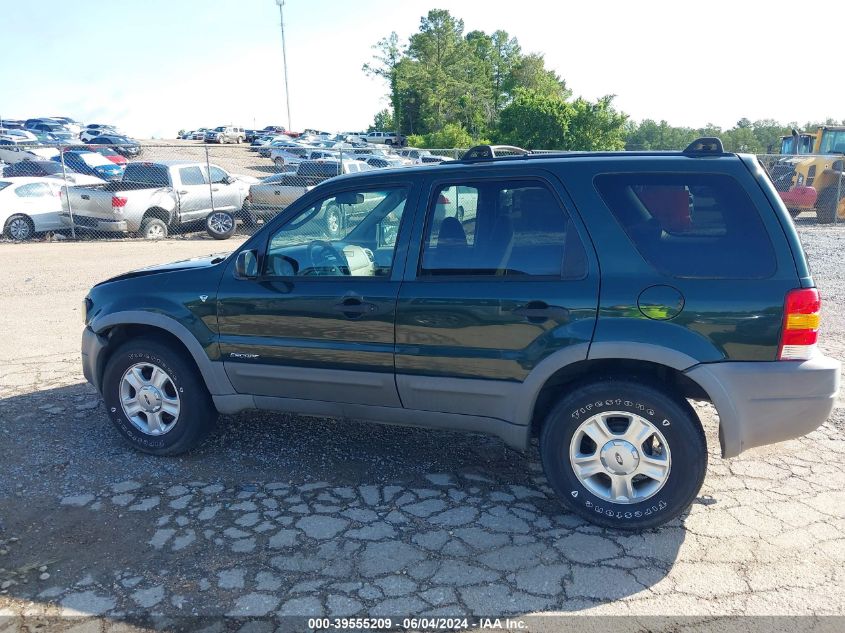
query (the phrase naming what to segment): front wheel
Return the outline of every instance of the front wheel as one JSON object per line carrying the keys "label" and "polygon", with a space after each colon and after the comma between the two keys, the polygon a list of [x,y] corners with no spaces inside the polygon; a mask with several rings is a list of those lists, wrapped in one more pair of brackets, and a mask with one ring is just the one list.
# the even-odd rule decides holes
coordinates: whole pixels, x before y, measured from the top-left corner
{"label": "front wheel", "polygon": [[566,507],[592,523],[613,529],[640,530],[663,525],[686,510],[698,494],[704,479],[707,462],[706,442],[698,417],[685,400],[673,397],[652,386],[634,381],[606,379],[579,387],[560,400],[546,418],[540,438],[540,452],[545,473],[551,485]]}
{"label": "front wheel", "polygon": [[113,423],[127,441],[138,450],[158,455],[176,455],[195,447],[215,425],[217,415],[209,394],[196,367],[183,354],[153,338],[139,338],[125,342],[109,359],[103,375],[103,395],[108,413]]}
{"label": "front wheel", "polygon": [[207,232],[212,238],[220,240],[227,239],[234,234],[236,227],[236,220],[232,213],[224,211],[216,211],[207,216],[206,223]]}
{"label": "front wheel", "polygon": [[35,233],[34,225],[31,219],[25,215],[21,214],[15,214],[8,219],[4,228],[5,235],[10,238],[16,241],[23,241],[31,239]]}

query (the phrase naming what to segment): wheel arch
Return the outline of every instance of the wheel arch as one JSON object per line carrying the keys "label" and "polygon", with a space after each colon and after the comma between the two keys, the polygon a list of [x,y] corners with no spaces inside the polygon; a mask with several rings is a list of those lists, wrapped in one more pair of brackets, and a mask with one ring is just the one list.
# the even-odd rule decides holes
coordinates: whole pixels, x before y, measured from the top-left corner
{"label": "wheel arch", "polygon": [[222,362],[212,362],[206,351],[190,330],[174,319],[158,314],[141,311],[127,311],[104,316],[90,326],[95,333],[106,338],[107,343],[96,360],[96,372],[97,386],[101,384],[104,369],[112,353],[124,342],[140,336],[151,336],[165,341],[185,353],[199,371],[208,390],[213,395],[233,394],[234,390],[225,373]]}
{"label": "wheel arch", "polygon": [[173,218],[173,214],[162,207],[158,206],[153,206],[145,211],[142,218],[142,222],[148,218],[156,218],[162,220],[169,226]]}
{"label": "wheel arch", "polygon": [[[684,371],[696,365],[695,361],[683,354],[657,346],[649,345],[650,350],[639,349],[636,354],[623,354],[603,356],[598,358],[582,358],[564,363],[559,360],[548,367],[544,367],[545,361],[536,368],[524,383],[527,390],[527,397],[523,398],[518,415],[519,423],[528,425],[527,441],[538,435],[546,416],[562,394],[578,385],[601,379],[632,379],[647,382],[681,399],[694,399],[714,402],[706,389]],[[555,359],[554,355],[546,361]]]}

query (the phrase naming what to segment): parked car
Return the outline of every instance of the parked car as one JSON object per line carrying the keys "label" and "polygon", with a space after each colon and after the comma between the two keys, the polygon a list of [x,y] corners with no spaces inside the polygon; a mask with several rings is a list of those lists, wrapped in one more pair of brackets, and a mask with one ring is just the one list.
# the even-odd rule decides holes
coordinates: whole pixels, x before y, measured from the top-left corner
{"label": "parked car", "polygon": [[366,159],[366,164],[373,168],[393,168],[406,166],[402,159],[398,158],[372,156]]}
{"label": "parked car", "polygon": [[49,119],[57,122],[65,127],[69,131],[73,134],[78,136],[84,128],[83,124],[76,120],[70,117],[49,117]]}
{"label": "parked car", "polygon": [[7,136],[17,138],[28,141],[39,141],[39,136],[28,130],[18,129],[0,128],[0,136]]}
{"label": "parked car", "polygon": [[0,139],[0,161],[10,164],[25,160],[30,160],[51,159],[59,155],[59,150],[53,147],[45,147],[31,141],[22,139],[15,136],[2,136]]}
{"label": "parked car", "polygon": [[[62,152],[63,160],[67,168],[78,173],[99,178],[107,181],[118,180],[122,177],[124,171],[123,167],[114,163],[99,153],[85,150],[81,151],[74,150]],[[54,158],[53,161],[59,161],[59,158]]]}
{"label": "parked car", "polygon": [[59,216],[62,209],[59,193],[63,183],[54,179],[23,177],[4,177],[0,179],[0,226],[3,232],[8,238],[20,241],[30,239],[37,233],[56,230],[64,228]]}
{"label": "parked car", "polygon": [[[820,298],[789,214],[756,157],[725,153],[717,139],[699,139],[683,152],[547,155],[513,158],[470,158],[424,169],[373,172],[329,180],[301,197],[227,257],[216,256],[124,274],[92,287],[85,300],[82,364],[84,374],[102,395],[116,430],[137,450],[160,455],[179,454],[197,445],[213,427],[216,414],[262,409],[489,433],[524,451],[536,436],[547,483],[570,511],[605,528],[643,530],[665,524],[684,512],[700,492],[709,456],[702,424],[688,399],[711,400],[718,414],[720,450],[726,459],[754,447],[808,434],[826,420],[836,403],[841,364],[817,350]],[[453,216],[432,222],[437,199],[457,186],[475,190],[475,205],[463,223]],[[356,218],[333,240],[324,231],[326,211],[350,206]],[[684,202],[690,225],[669,226]]]}
{"label": "parked car", "polygon": [[141,145],[136,141],[123,136],[117,136],[109,134],[103,134],[89,141],[89,145],[103,145],[108,147],[128,158],[134,158],[141,154]]}
{"label": "parked car", "polygon": [[[259,181],[255,178],[230,174],[216,165],[208,166],[205,162],[176,161],[132,162],[128,164],[121,180],[101,187],[70,187],[67,192],[73,212],[73,220],[78,228],[112,232],[137,233],[148,239],[160,239],[166,237],[171,230],[189,223],[205,222],[207,232],[216,239],[226,239],[235,232],[236,220],[242,209],[251,185]],[[69,226],[71,222],[69,213],[63,212],[63,219]]]}
{"label": "parked car", "polygon": [[250,186],[245,209],[253,223],[259,218],[269,218],[285,208],[325,179],[321,178],[300,176],[295,174],[281,173],[269,176]]}
{"label": "parked car", "polygon": [[5,178],[14,177],[25,177],[56,178],[64,180],[69,184],[76,185],[91,185],[104,184],[105,180],[100,177],[84,174],[75,171],[68,165],[63,169],[61,164],[54,160],[41,160],[35,161],[25,160],[6,167],[1,175]]}
{"label": "parked car", "polygon": [[96,138],[104,134],[113,134],[113,131],[106,130],[102,128],[86,128],[80,133],[79,137],[81,141],[86,143],[91,141]]}
{"label": "parked car", "polygon": [[271,149],[270,158],[277,169],[288,171],[294,170],[302,161],[326,158],[338,158],[338,153],[334,151],[314,148],[310,147],[290,147],[284,148]]}
{"label": "parked car", "polygon": [[109,146],[93,145],[87,145],[86,149],[100,154],[112,162],[120,166],[124,167],[128,162],[127,158],[110,147]]}
{"label": "parked car", "polygon": [[42,120],[29,120],[26,125],[26,129],[33,132],[37,132],[50,133],[58,136],[64,133],[71,137],[74,135],[62,125],[58,122],[44,119]]}
{"label": "parked car", "polygon": [[406,142],[406,138],[402,135],[396,132],[390,132],[374,131],[367,134],[365,138],[367,143],[380,144],[384,144],[390,146],[403,146]]}
{"label": "parked car", "polygon": [[206,132],[210,129],[202,127],[192,133],[191,140],[204,140]]}
{"label": "parked car", "polygon": [[232,126],[219,126],[206,132],[204,139],[205,143],[235,143],[239,144],[245,141],[245,133],[244,128]]}
{"label": "parked car", "polygon": [[268,144],[259,147],[259,156],[266,158],[270,158],[272,150],[276,149],[308,147],[297,140],[283,139],[281,140],[273,140]]}
{"label": "parked car", "polygon": [[21,120],[9,119],[4,118],[0,118],[0,127],[7,129],[25,129],[25,122]]}

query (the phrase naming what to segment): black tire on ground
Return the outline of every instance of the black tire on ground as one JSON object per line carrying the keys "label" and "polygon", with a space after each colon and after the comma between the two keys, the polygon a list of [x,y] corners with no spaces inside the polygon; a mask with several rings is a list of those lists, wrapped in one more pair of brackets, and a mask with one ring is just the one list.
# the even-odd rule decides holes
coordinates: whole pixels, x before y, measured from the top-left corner
{"label": "black tire on ground", "polygon": [[[634,380],[603,379],[577,387],[562,398],[547,416],[540,435],[540,453],[545,473],[552,487],[568,509],[591,522],[604,527],[626,530],[641,530],[660,526],[685,511],[696,497],[704,480],[708,457],[703,430],[696,414],[684,399],[667,394],[658,387]],[[577,446],[576,456],[591,450],[598,457],[603,447],[586,438],[587,447],[573,439],[581,426],[599,413],[617,412],[639,416],[658,430],[669,448],[668,474],[662,487],[651,496],[641,501],[622,503],[599,496],[585,486],[575,473],[570,456],[570,448]],[[604,470],[615,467],[610,461],[611,455],[621,465],[620,454],[606,442],[608,449]],[[647,441],[636,447],[639,452],[636,464],[651,451],[652,435]],[[607,426],[611,429],[625,420],[625,415],[610,418]],[[591,481],[612,481],[607,473],[600,471]],[[637,474],[635,486],[650,481]],[[650,453],[659,457],[665,455],[665,450],[661,453]],[[623,452],[622,457],[627,460],[629,454]]]}
{"label": "black tire on ground", "polygon": [[251,228],[257,226],[258,222],[258,218],[252,210],[248,201],[245,201],[243,204],[239,215],[244,225]]}
{"label": "black tire on ground", "polygon": [[168,225],[162,220],[155,217],[147,217],[142,221],[140,229],[140,234],[143,238],[152,240],[163,239],[168,236]]}
{"label": "black tire on ground", "polygon": [[820,224],[829,224],[834,222],[837,206],[837,193],[836,189],[832,187],[824,190],[819,194],[816,207],[817,213],[817,222]]}
{"label": "black tire on ground", "polygon": [[33,221],[27,216],[23,214],[14,214],[8,218],[4,227],[4,233],[11,239],[18,241],[22,241],[32,239],[35,234],[35,229]]}
{"label": "black tire on ground", "polygon": [[[140,451],[157,455],[177,455],[196,447],[215,426],[218,415],[199,371],[185,353],[154,338],[143,337],[124,342],[110,357],[105,369],[102,383],[104,399],[109,417],[117,429],[132,446]],[[171,429],[160,435],[153,435],[143,432],[128,418],[121,403],[121,385],[125,374],[132,366],[139,365],[155,365],[166,373],[170,381],[167,388],[175,390],[179,399],[179,412]]]}
{"label": "black tire on ground", "polygon": [[325,214],[326,231],[329,237],[333,239],[340,237],[343,230],[343,213],[340,207],[335,203],[331,203],[327,208]]}
{"label": "black tire on ground", "polygon": [[226,211],[214,211],[207,216],[206,221],[206,229],[208,234],[215,239],[220,240],[228,239],[235,233],[236,227],[236,219],[233,213]]}

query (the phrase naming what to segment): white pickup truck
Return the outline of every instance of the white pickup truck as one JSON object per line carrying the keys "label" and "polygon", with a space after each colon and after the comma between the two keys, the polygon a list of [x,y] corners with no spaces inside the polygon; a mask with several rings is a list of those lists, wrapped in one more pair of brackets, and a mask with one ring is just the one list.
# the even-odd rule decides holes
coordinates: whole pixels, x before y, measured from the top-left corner
{"label": "white pickup truck", "polygon": [[255,178],[230,174],[218,166],[197,162],[175,160],[152,162],[129,162],[121,180],[100,186],[67,188],[62,198],[63,206],[62,219],[66,225],[73,224],[79,229],[109,232],[139,233],[148,240],[165,238],[171,230],[185,224],[204,221],[209,234],[216,239],[226,239],[235,232],[237,216],[242,212],[251,185],[259,181]]}

